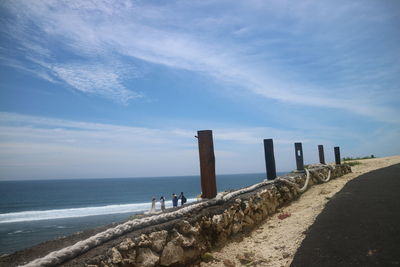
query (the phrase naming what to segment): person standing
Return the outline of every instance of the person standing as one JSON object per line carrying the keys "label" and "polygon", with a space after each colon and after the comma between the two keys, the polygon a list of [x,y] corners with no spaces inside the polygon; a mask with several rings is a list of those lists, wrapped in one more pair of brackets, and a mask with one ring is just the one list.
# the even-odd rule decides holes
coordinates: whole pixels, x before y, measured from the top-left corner
{"label": "person standing", "polygon": [[172,203],[174,208],[177,208],[178,204],[178,199],[175,193],[173,194],[172,195]]}
{"label": "person standing", "polygon": [[183,206],[187,201],[186,197],[185,197],[183,192],[182,191],[179,197],[180,200],[181,198],[181,206]]}
{"label": "person standing", "polygon": [[155,207],[156,203],[156,198],[153,197],[152,199],[151,210],[150,208],[150,213],[155,213],[156,209]]}
{"label": "person standing", "polygon": [[161,207],[162,212],[166,211],[165,210],[165,199],[162,195],[160,199]]}

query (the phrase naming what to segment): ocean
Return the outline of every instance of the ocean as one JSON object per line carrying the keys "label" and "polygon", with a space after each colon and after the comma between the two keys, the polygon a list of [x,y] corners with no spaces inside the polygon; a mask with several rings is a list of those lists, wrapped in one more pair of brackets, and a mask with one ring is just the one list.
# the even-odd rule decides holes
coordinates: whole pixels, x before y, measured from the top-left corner
{"label": "ocean", "polygon": [[[172,192],[178,195],[183,191],[189,203],[195,201],[201,190],[199,176],[181,176],[177,177],[116,178],[96,179],[46,180],[22,181],[0,181],[0,254],[8,254],[40,243],[48,240],[68,235],[76,232],[95,227],[125,220],[131,215],[148,211],[151,205],[151,200],[154,196],[158,201],[161,195],[166,198],[166,207],[172,207],[171,198]],[[250,174],[217,175],[217,188],[219,192],[231,189],[237,189],[261,182],[266,176],[262,173]],[[160,209],[159,202],[155,208]]]}

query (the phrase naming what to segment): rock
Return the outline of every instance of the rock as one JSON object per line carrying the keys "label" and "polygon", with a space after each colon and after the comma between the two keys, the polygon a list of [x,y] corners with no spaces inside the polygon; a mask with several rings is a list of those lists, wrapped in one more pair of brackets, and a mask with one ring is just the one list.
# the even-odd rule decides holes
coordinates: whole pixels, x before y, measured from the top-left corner
{"label": "rock", "polygon": [[227,211],[226,211],[223,213],[223,217],[224,227],[230,226],[229,225],[231,221],[231,217],[229,212]]}
{"label": "rock", "polygon": [[244,216],[245,216],[243,211],[239,210],[239,211],[235,213],[234,218],[234,222],[241,222],[243,220]]}
{"label": "rock", "polygon": [[129,259],[123,259],[122,261],[122,265],[125,266],[136,266],[135,264],[135,260]]}
{"label": "rock", "polygon": [[211,220],[207,219],[209,218],[203,217],[202,220],[202,226],[203,230],[211,227],[212,223]]}
{"label": "rock", "polygon": [[242,228],[242,226],[240,224],[236,223],[232,226],[232,233],[235,234],[239,232]]}
{"label": "rock", "polygon": [[253,225],[254,223],[253,219],[250,218],[250,216],[245,216],[244,218],[244,222],[250,225]]}
{"label": "rock", "polygon": [[261,222],[263,219],[263,214],[259,212],[255,212],[257,213],[253,213],[255,214],[253,215],[256,222]]}
{"label": "rock", "polygon": [[226,231],[222,231],[224,232],[221,232],[218,236],[217,246],[221,246],[225,245],[228,239],[228,235]]}
{"label": "rock", "polygon": [[261,206],[260,210],[261,209],[262,216],[266,217],[268,214],[268,207],[265,203]]}
{"label": "rock", "polygon": [[188,237],[182,236],[181,243],[183,247],[190,247],[195,246],[197,242],[196,238],[192,236]]}
{"label": "rock", "polygon": [[169,266],[176,263],[183,263],[184,261],[184,251],[182,247],[180,246],[176,240],[171,240],[173,241],[168,242],[162,253],[160,260],[160,264],[164,266]]}
{"label": "rock", "polygon": [[195,245],[197,242],[196,238],[193,236],[192,235],[188,237],[184,236],[178,232],[176,230],[173,234],[173,239],[177,244],[182,246],[184,247],[188,247],[195,246]]}
{"label": "rock", "polygon": [[194,227],[188,221],[184,220],[182,220],[180,224],[180,232],[183,234],[189,234],[198,235],[200,227],[199,226],[197,222]]}
{"label": "rock", "polygon": [[116,264],[121,263],[123,258],[122,257],[121,253],[115,248],[113,248],[112,247],[111,252],[112,263]]}
{"label": "rock", "polygon": [[201,250],[197,248],[192,248],[190,249],[185,249],[184,252],[184,262],[193,262],[193,261],[198,259],[199,258],[201,254]]}
{"label": "rock", "polygon": [[223,262],[224,266],[231,267],[235,267],[235,263],[230,260],[226,259],[224,259]]}
{"label": "rock", "polygon": [[282,212],[282,213],[278,215],[278,218],[281,220],[285,219],[291,216],[291,214],[287,212]]}
{"label": "rock", "polygon": [[190,232],[191,227],[192,227],[188,221],[184,220],[183,219],[180,223],[180,232],[183,232],[181,233],[186,234]]}
{"label": "rock", "polygon": [[125,253],[125,258],[127,257],[126,261],[127,260],[128,261],[132,261],[134,263],[136,259],[136,250],[132,249],[131,250]]}
{"label": "rock", "polygon": [[154,232],[149,235],[149,239],[151,240],[151,244],[150,245],[151,249],[157,252],[161,252],[163,249],[165,245],[167,240],[168,232],[164,230],[161,231],[155,232]]}
{"label": "rock", "polygon": [[143,234],[139,237],[138,244],[138,246],[143,247],[147,247],[151,245],[152,243],[148,238],[148,236]]}
{"label": "rock", "polygon": [[244,211],[243,209],[244,214],[248,214],[251,210],[251,205],[250,207],[249,201],[245,201],[243,202],[244,206]]}
{"label": "rock", "polygon": [[219,232],[223,231],[224,225],[223,215],[221,214],[219,215],[215,215],[212,217],[212,221],[217,232]]}
{"label": "rock", "polygon": [[137,266],[144,267],[151,267],[156,266],[159,260],[159,256],[149,248],[139,248],[138,251],[138,255],[136,260]]}
{"label": "rock", "polygon": [[131,238],[129,238],[125,239],[123,242],[122,241],[118,247],[119,250],[122,251],[126,251],[134,247],[135,245],[135,243],[133,242]]}
{"label": "rock", "polygon": [[291,192],[290,191],[288,187],[284,186],[283,187],[282,185],[281,190],[287,193]]}

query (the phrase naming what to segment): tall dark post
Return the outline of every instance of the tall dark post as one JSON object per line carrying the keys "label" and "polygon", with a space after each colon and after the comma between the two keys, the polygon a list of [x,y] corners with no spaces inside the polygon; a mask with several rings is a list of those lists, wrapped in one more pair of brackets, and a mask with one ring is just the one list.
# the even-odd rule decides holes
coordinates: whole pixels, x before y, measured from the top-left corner
{"label": "tall dark post", "polygon": [[202,198],[206,198],[210,199],[215,197],[217,193],[216,183],[215,164],[215,158],[214,153],[212,131],[210,130],[197,131],[199,151],[200,165],[201,181],[202,193]]}
{"label": "tall dark post", "polygon": [[303,156],[302,143],[295,143],[295,153],[297,169],[299,171],[303,171],[304,169],[304,163]]}
{"label": "tall dark post", "polygon": [[340,147],[334,147],[335,161],[336,165],[340,165],[341,164],[340,151]]}
{"label": "tall dark post", "polygon": [[264,139],[264,146],[265,158],[266,166],[267,178],[268,180],[272,180],[276,178],[276,168],[274,155],[273,140],[274,139]]}
{"label": "tall dark post", "polygon": [[323,145],[318,145],[319,156],[319,160],[321,164],[327,164],[325,163],[324,150]]}

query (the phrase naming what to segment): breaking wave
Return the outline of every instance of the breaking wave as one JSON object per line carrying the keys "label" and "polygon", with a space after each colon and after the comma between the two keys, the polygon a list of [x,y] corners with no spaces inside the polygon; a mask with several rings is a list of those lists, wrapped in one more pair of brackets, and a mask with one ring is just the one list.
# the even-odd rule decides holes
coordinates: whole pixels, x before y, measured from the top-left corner
{"label": "breaking wave", "polygon": [[[92,216],[103,215],[117,214],[126,213],[138,213],[147,211],[150,209],[151,203],[145,203],[123,204],[111,205],[96,207],[71,208],[67,209],[39,210],[41,211],[29,211],[15,212],[0,214],[0,223],[9,223],[20,222],[33,221],[46,220],[68,218],[72,218]],[[167,208],[172,206],[171,203],[166,202],[166,206]],[[160,206],[158,202],[155,209],[160,210]],[[192,202],[197,199],[188,199],[188,202]]]}

